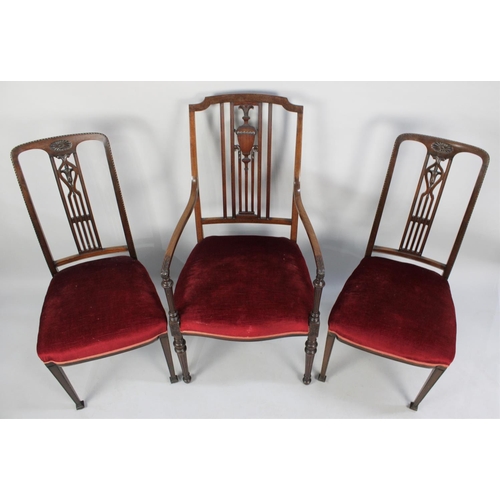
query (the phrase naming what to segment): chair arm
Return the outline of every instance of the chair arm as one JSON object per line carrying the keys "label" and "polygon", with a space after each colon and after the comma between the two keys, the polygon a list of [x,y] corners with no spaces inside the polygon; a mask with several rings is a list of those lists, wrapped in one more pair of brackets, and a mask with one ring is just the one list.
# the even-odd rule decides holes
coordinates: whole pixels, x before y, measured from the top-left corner
{"label": "chair arm", "polygon": [[165,282],[169,280],[170,272],[170,267],[173,256],[179,240],[186,225],[192,213],[198,197],[198,186],[197,179],[192,178],[190,197],[184,211],[175,228],[164,256],[161,272],[162,281]]}
{"label": "chair arm", "polygon": [[325,276],[325,267],[320,247],[315,232],[305,209],[303,205],[301,197],[300,183],[297,179],[294,184],[294,203],[311,245],[316,265],[316,281],[321,282]]}

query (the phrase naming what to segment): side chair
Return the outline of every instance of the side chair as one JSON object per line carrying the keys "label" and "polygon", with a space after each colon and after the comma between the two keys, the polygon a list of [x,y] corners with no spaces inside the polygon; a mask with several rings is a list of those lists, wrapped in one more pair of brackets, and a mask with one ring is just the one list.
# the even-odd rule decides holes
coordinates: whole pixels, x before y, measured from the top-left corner
{"label": "side chair", "polygon": [[[166,313],[146,268],[138,261],[108,138],[101,133],[84,133],[43,139],[16,146],[10,154],[20,188],[44,256],[52,276],[42,308],[37,343],[37,355],[58,381],[80,410],[85,406],[65,374],[63,367],[120,353],[143,346],[159,339],[165,356],[172,383],[177,381],[168,339]],[[116,204],[122,231],[120,245],[104,246],[99,233],[95,213],[90,204],[90,194],[84,179],[90,167],[81,163],[79,152],[84,143],[95,143],[101,152],[100,161],[92,164],[92,168],[107,178],[110,193],[106,193],[100,181],[94,199],[105,198]],[[56,206],[66,214],[61,216],[62,226],[55,233],[52,219],[42,228],[41,218],[35,209],[33,191],[38,187],[34,181],[28,188],[28,176],[21,164],[25,159],[35,176],[52,177],[57,187],[42,194],[39,203],[57,198],[59,193],[61,203],[55,200]],[[59,238],[69,243],[77,253],[56,255],[46,236],[50,233],[59,240],[54,245],[58,250],[64,247]]]}
{"label": "side chair", "polygon": [[[419,134],[402,134],[396,139],[364,258],[346,282],[331,311],[328,321],[328,331],[322,367],[319,380],[324,382],[335,339],[370,353],[431,370],[429,377],[409,408],[416,411],[425,396],[453,361],[455,356],[457,331],[455,309],[448,279],[456,259],[489,163],[489,155],[482,149],[458,142]],[[396,196],[398,208],[393,211],[384,211],[397,164],[403,184],[408,184],[412,178],[418,181],[403,230],[399,245],[377,245],[382,217],[385,213],[390,217],[398,210],[402,210],[400,197]],[[431,229],[443,232],[443,226],[436,225],[439,206],[446,207],[447,221],[456,218],[456,233],[450,234],[451,248],[446,259],[437,260],[428,256],[428,245],[433,235],[442,236]],[[446,196],[445,187],[452,189],[465,187],[465,182],[455,182],[461,174],[468,174],[465,179],[472,183],[455,199],[464,200],[462,213],[457,210],[454,203],[442,203]],[[419,153],[415,152],[416,162],[412,163],[409,155],[399,158],[401,150],[410,144],[419,144]],[[434,246],[442,247],[441,238]]]}

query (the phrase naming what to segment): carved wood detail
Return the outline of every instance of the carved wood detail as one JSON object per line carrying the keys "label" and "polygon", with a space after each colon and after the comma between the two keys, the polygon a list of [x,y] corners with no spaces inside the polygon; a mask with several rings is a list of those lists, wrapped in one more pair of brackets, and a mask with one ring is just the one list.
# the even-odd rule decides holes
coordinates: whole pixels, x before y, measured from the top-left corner
{"label": "carved wood detail", "polygon": [[430,152],[426,156],[415,195],[410,212],[405,230],[403,234],[399,250],[419,256],[423,253],[439,204],[452,162],[452,158],[445,158],[453,152],[453,148],[449,144],[438,142],[431,144],[431,148],[435,153]]}
{"label": "carved wood detail", "polygon": [[80,254],[101,249],[102,247],[97,229],[90,205],[89,199],[79,164],[77,152],[60,153],[64,151],[70,150],[72,146],[70,142],[61,140],[51,144],[49,147],[57,153],[51,156],[51,161],[60,194],[77,249]]}
{"label": "carved wood detail", "polygon": [[[239,210],[237,215],[256,215],[255,209],[256,171],[256,161],[260,165],[259,149],[257,133],[257,128],[249,124],[250,118],[249,112],[255,108],[250,103],[237,107],[244,112],[242,117],[243,123],[239,127],[234,130],[236,141],[234,145],[234,149],[237,153],[238,175],[238,193],[239,197],[238,206]],[[260,197],[261,187],[259,178],[257,189]],[[257,105],[257,112],[260,117],[261,107]]]}

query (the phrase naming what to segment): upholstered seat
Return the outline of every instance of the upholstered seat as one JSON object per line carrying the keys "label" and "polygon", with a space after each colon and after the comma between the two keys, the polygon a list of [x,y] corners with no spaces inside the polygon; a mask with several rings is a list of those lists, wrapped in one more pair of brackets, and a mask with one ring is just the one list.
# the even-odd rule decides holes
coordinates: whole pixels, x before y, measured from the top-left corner
{"label": "upholstered seat", "polygon": [[358,347],[372,351],[378,354],[425,366],[449,366],[455,357],[456,326],[455,311],[448,281],[436,272],[408,263],[377,257],[366,257],[360,263],[347,281],[334,306],[329,317],[328,328],[340,340]]}
{"label": "upholstered seat", "polygon": [[67,364],[112,354],[151,342],[167,331],[166,315],[148,273],[141,263],[127,256],[118,256],[87,262],[64,269],[55,275],[51,282],[46,295],[41,315],[37,347],[38,356],[45,363],[54,363]]}
{"label": "upholstered seat", "polygon": [[197,334],[237,340],[265,339],[290,335],[307,335],[309,315],[313,305],[313,287],[307,266],[297,244],[287,238],[259,236],[212,236],[204,239],[193,249],[179,277],[174,297],[182,321],[181,326],[183,333]]}

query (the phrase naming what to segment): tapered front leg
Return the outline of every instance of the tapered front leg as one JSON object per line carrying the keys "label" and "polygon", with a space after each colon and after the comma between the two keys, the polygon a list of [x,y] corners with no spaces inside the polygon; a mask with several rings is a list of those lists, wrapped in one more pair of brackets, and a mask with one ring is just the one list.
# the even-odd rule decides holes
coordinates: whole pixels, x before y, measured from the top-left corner
{"label": "tapered front leg", "polygon": [[318,377],[318,380],[324,382],[326,381],[326,372],[329,362],[331,354],[335,339],[335,334],[328,332],[322,366],[321,371]]}
{"label": "tapered front leg", "polygon": [[77,394],[69,380],[61,367],[53,363],[48,363],[46,365],[50,372],[51,372],[74,402],[75,402],[77,411],[85,407],[84,401],[79,398]]}
{"label": "tapered front leg", "polygon": [[427,380],[417,396],[414,402],[410,402],[409,408],[417,412],[419,405],[424,398],[437,381],[442,375],[445,372],[446,368],[442,367],[435,367],[430,374]]}

